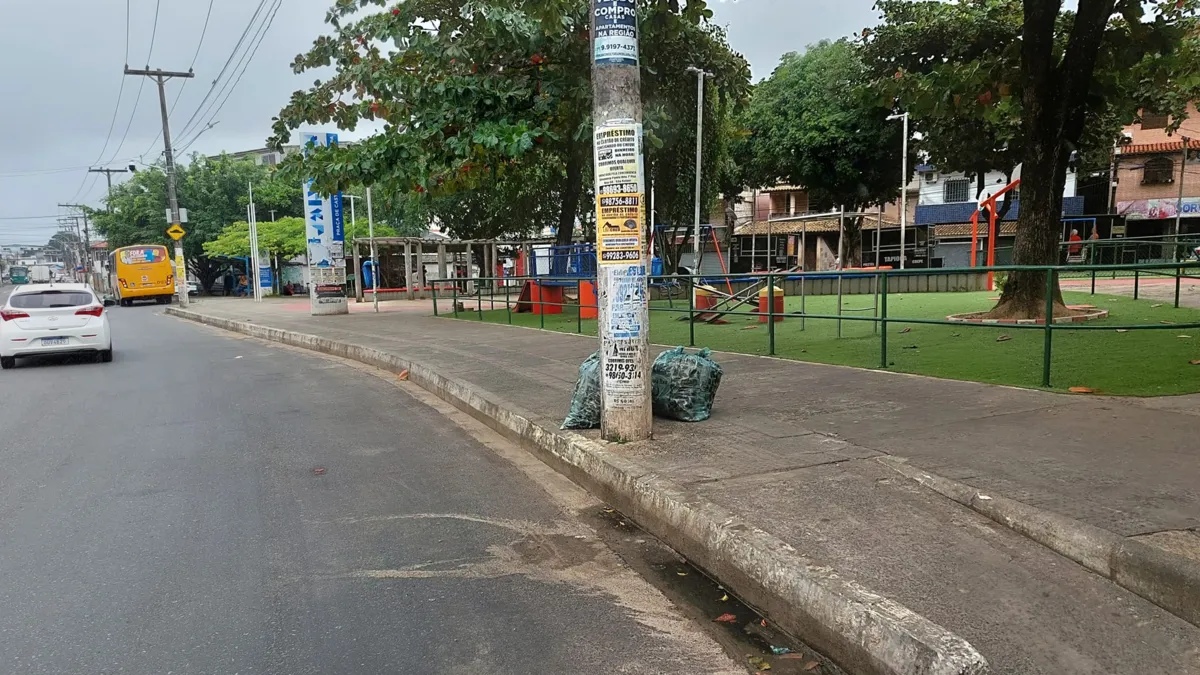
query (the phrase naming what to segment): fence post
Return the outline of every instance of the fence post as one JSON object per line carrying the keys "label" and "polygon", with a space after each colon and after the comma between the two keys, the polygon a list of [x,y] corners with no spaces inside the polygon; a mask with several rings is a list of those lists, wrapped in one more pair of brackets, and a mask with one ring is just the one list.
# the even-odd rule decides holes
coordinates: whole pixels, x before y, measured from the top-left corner
{"label": "fence post", "polygon": [[1175,271],[1174,308],[1179,309],[1181,273],[1181,268],[1177,267]]}
{"label": "fence post", "polygon": [[508,284],[506,283],[504,287],[505,289],[505,305],[507,313],[507,321],[510,326],[512,323],[512,310],[510,300],[510,289]]}
{"label": "fence post", "polygon": [[841,340],[841,283],[842,275],[840,269],[838,272],[838,339]]}
{"label": "fence post", "polygon": [[801,331],[806,330],[806,290],[805,286],[806,282],[805,275],[806,270],[802,269],[800,271],[800,302],[801,324]]}
{"label": "fence post", "polygon": [[1053,308],[1056,270],[1051,269],[1046,271],[1045,306],[1045,320],[1042,387],[1050,388],[1051,374],[1052,338],[1053,322]]}
{"label": "fence post", "polygon": [[482,297],[482,278],[480,278],[476,284],[477,311],[479,320],[483,322]]}
{"label": "fence post", "polygon": [[885,370],[888,366],[887,345],[888,302],[888,275],[886,271],[881,273],[880,278],[880,333],[881,355],[880,368]]}
{"label": "fence post", "polygon": [[438,310],[438,298],[437,294],[438,286],[435,282],[432,288],[433,308],[434,316],[436,317],[439,315]]}
{"label": "fence post", "polygon": [[1096,270],[1094,267],[1091,271],[1091,295],[1095,296],[1096,274]]}
{"label": "fence post", "polygon": [[583,299],[581,289],[582,279],[576,279],[577,293],[577,334],[582,334],[582,312],[583,306],[582,301]]}
{"label": "fence post", "polygon": [[[767,279],[767,305],[769,344],[769,355],[775,356],[775,326],[774,297],[775,295],[774,276],[768,272]],[[760,307],[760,313],[762,308]]]}
{"label": "fence post", "polygon": [[[544,288],[538,285],[538,299],[539,325],[540,329],[545,330],[545,316],[546,312],[545,307]],[[532,298],[532,290],[531,292],[531,300]]]}
{"label": "fence post", "polygon": [[695,347],[694,330],[695,326],[694,321],[695,278],[689,279],[688,296],[689,301],[688,310],[689,334],[689,346]]}
{"label": "fence post", "polygon": [[458,319],[458,304],[457,300],[458,288],[458,284],[456,280],[452,287],[452,311],[454,318]]}
{"label": "fence post", "polygon": [[1137,300],[1139,296],[1139,292],[1140,270],[1136,269],[1134,271],[1134,280],[1133,299]]}

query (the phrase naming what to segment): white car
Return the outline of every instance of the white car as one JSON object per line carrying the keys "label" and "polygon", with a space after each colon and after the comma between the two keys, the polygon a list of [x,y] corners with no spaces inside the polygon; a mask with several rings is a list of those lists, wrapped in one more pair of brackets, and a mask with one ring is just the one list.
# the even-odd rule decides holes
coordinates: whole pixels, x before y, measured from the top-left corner
{"label": "white car", "polygon": [[113,354],[107,307],[114,303],[101,301],[88,285],[71,283],[67,284],[27,285],[15,288],[0,311],[0,367],[7,369],[14,368],[17,357],[54,354],[85,353],[95,354],[102,362],[110,362]]}

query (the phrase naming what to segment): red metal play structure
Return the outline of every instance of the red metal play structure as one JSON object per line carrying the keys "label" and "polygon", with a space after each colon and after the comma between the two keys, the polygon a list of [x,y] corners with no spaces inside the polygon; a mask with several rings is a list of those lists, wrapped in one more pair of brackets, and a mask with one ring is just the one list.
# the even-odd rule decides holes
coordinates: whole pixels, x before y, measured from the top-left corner
{"label": "red metal play structure", "polygon": [[[988,247],[986,264],[989,268],[995,265],[995,247],[998,234],[997,211],[997,199],[1020,185],[1020,179],[1016,179],[980,203],[979,208],[971,215],[971,256],[970,261],[971,267],[977,267],[978,231],[979,210],[987,207],[989,220],[987,233]],[[994,272],[988,271],[988,291],[994,290]]]}

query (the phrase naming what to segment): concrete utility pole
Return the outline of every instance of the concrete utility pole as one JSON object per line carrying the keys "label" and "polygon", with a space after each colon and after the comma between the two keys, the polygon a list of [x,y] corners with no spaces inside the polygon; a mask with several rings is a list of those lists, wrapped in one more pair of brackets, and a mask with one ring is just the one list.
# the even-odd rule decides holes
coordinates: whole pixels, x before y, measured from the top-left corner
{"label": "concrete utility pole", "polygon": [[648,333],[647,268],[644,227],[646,212],[642,138],[638,33],[636,0],[591,0],[591,34],[593,38],[593,80],[594,170],[597,204],[596,221],[597,251],[597,289],[600,340],[601,436],[609,441],[639,441],[652,436],[651,388]]}
{"label": "concrete utility pole", "polygon": [[[163,128],[162,133],[164,145],[164,154],[166,167],[168,196],[170,213],[170,226],[180,225],[180,213],[176,189],[176,174],[169,130],[169,117],[165,93],[165,80],[172,78],[194,78],[192,71],[184,72],[174,72],[157,69],[132,70],[126,66],[124,70],[125,75],[149,76],[157,82],[160,101],[160,109]],[[189,302],[187,290],[186,269],[181,238],[175,241],[176,280],[177,294],[180,305],[186,307]]]}
{"label": "concrete utility pole", "polygon": [[905,255],[907,207],[907,189],[908,177],[907,157],[909,134],[908,128],[909,118],[909,112],[887,116],[888,121],[902,119],[903,128],[902,133],[902,173],[900,209],[900,250],[899,265],[900,269],[905,269]]}
{"label": "concrete utility pole", "polygon": [[[82,230],[82,246],[81,265],[83,266],[84,277],[87,282],[94,285],[94,280],[92,276],[93,269],[88,217],[84,206],[77,204],[59,204],[60,207],[79,209],[82,214],[83,225]],[[76,233],[78,237],[78,219],[76,219]]]}
{"label": "concrete utility pole", "polygon": [[1179,236],[1181,229],[1182,203],[1184,192],[1185,169],[1187,161],[1188,149],[1190,137],[1181,136],[1182,148],[1180,165],[1178,193],[1176,209],[1176,216],[1174,226],[1174,236],[1173,247],[1174,252],[1173,260],[1178,261],[1180,257]]}
{"label": "concrete utility pole", "polygon": [[701,218],[702,150],[704,87],[704,79],[713,77],[713,74],[697,67],[688,67],[685,71],[696,74],[697,80],[697,102],[696,147],[694,205],[694,247],[693,274],[700,274],[701,249],[702,245],[700,232]]}
{"label": "concrete utility pole", "polygon": [[134,166],[130,164],[128,169],[89,168],[87,172],[102,173],[106,174],[108,194],[108,199],[106,203],[108,213],[112,213],[111,199],[112,195],[112,179],[111,177],[113,173],[128,173],[134,171]]}

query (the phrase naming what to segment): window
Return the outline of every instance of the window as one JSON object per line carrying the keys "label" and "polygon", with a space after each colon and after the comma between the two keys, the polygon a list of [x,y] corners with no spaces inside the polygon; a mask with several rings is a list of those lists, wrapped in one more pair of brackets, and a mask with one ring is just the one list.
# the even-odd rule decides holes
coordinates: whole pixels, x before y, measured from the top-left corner
{"label": "window", "polygon": [[275,153],[269,153],[262,156],[263,164],[269,166],[275,166],[277,163],[277,158]]}
{"label": "window", "polygon": [[965,202],[970,201],[970,197],[971,181],[967,179],[955,179],[944,182],[944,203]]}
{"label": "window", "polygon": [[1147,112],[1143,112],[1141,126],[1141,130],[1158,129],[1166,128],[1169,122],[1169,116],[1164,114],[1159,114]]}
{"label": "window", "polygon": [[1172,159],[1164,157],[1155,157],[1147,160],[1144,164],[1142,184],[1168,184],[1173,182],[1174,178],[1174,163]]}
{"label": "window", "polygon": [[90,292],[82,291],[48,291],[12,294],[9,303],[13,308],[30,309],[85,306],[96,304],[93,296]]}

